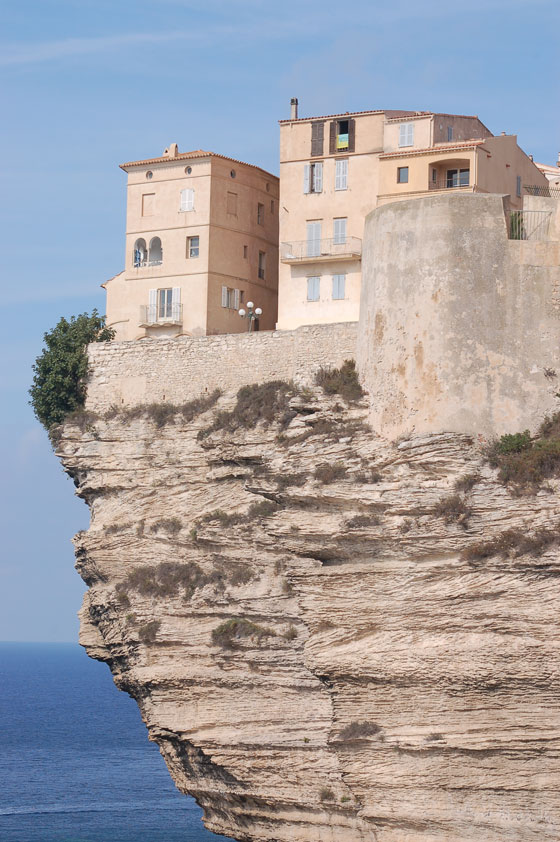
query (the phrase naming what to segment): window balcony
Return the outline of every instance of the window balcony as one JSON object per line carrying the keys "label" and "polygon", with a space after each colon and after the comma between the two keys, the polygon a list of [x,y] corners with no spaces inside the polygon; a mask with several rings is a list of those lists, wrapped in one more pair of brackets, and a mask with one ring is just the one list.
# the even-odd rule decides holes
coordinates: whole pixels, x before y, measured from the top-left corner
{"label": "window balcony", "polygon": [[361,259],[362,247],[362,240],[353,236],[343,238],[313,239],[288,243],[282,243],[280,249],[280,261],[288,264],[298,264]]}
{"label": "window balcony", "polygon": [[162,310],[156,306],[143,305],[140,307],[139,326],[144,327],[168,325],[182,325],[183,321],[183,313],[182,304],[174,304]]}
{"label": "window balcony", "polygon": [[429,185],[429,190],[436,190],[440,191],[452,189],[463,189],[472,190],[472,187],[469,182],[469,176],[458,179],[445,177],[434,180],[430,180]]}

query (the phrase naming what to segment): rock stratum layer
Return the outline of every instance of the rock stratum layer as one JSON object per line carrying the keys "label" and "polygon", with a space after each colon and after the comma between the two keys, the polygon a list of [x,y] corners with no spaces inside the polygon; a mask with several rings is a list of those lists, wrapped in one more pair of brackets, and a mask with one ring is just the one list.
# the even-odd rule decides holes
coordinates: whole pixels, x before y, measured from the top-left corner
{"label": "rock stratum layer", "polygon": [[[219,429],[199,441],[197,432],[212,423],[213,408],[186,422],[180,413],[158,428],[148,413],[112,414],[65,426],[57,451],[91,510],[91,528],[75,538],[78,571],[89,586],[81,612],[81,641],[91,656],[109,663],[117,685],[136,699],[152,740],[157,742],[178,788],[198,800],[208,829],[248,842],[551,842],[560,839],[559,768],[558,550],[554,540],[513,552],[468,549],[515,529],[531,536],[542,527],[557,531],[560,515],[556,483],[532,496],[514,496],[496,480],[496,472],[483,463],[479,442],[458,434],[431,434],[387,442],[359,423],[368,415],[365,403],[349,409],[316,391],[294,397],[282,433],[277,423],[229,432]],[[235,398],[225,395],[217,408],[232,408]],[[459,503],[453,485],[463,478]]]}

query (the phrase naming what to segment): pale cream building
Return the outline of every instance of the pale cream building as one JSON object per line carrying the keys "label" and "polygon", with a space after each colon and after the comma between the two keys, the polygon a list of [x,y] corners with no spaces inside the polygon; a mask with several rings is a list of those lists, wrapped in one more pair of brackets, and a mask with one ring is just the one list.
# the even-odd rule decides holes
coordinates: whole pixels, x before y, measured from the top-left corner
{"label": "pale cream building", "polygon": [[122,169],[128,174],[125,270],[104,284],[107,294],[107,323],[115,329],[117,341],[185,334],[195,336],[246,331],[249,323],[237,313],[251,300],[263,313],[252,327],[263,330],[274,329],[277,312],[279,183],[277,177],[255,166],[203,150],[181,153],[173,143],[162,156],[123,164]]}
{"label": "pale cream building", "polygon": [[362,239],[365,217],[377,206],[391,202],[451,191],[508,194],[511,209],[521,208],[526,185],[546,185],[545,176],[518,146],[514,134],[495,137],[477,117],[426,112],[398,111],[369,111],[304,118],[297,117],[297,100],[292,100],[291,119],[280,121],[280,249],[278,329],[291,329],[306,324],[351,321],[359,319]]}

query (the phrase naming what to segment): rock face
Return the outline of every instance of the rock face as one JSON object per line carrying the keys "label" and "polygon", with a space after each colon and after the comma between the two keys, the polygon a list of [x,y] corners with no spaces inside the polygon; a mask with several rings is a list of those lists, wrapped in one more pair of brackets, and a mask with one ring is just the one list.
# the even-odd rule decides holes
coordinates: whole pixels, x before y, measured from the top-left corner
{"label": "rock face", "polygon": [[[556,842],[560,837],[559,720],[559,554],[554,542],[520,553],[464,552],[513,528],[532,534],[541,526],[556,530],[560,519],[559,497],[548,488],[532,496],[513,496],[484,463],[478,441],[458,434],[430,434],[389,443],[361,424],[369,412],[364,402],[349,409],[338,400],[310,390],[293,398],[283,424],[214,432],[199,441],[197,432],[212,423],[213,408],[187,422],[180,414],[158,422],[144,412],[131,417],[117,412],[65,427],[57,451],[91,510],[91,529],[75,537],[77,568],[89,587],[81,612],[81,641],[91,656],[108,662],[118,686],[134,697],[179,789],[192,794],[203,807],[207,828],[247,842]],[[217,407],[231,409],[235,396],[225,395]],[[458,498],[454,482],[463,479]]]}

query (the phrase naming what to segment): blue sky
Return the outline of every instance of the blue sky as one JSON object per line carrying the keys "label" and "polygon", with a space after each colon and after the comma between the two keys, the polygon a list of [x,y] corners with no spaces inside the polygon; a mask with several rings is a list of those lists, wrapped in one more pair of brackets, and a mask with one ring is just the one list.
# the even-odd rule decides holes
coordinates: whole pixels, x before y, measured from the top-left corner
{"label": "blue sky", "polygon": [[493,132],[517,133],[520,145],[537,160],[553,163],[560,148],[560,111],[558,102],[560,6],[556,0],[472,0],[467,4],[412,0],[336,2],[329,0],[285,0],[281,3],[240,0],[20,0],[3,6],[0,40],[1,175],[0,240],[2,291],[0,349],[0,447],[4,481],[1,489],[0,640],[75,640],[82,584],[73,568],[72,533],[88,525],[88,512],[54,458],[45,435],[26,404],[32,362],[41,349],[42,334],[64,316],[105,307],[99,284],[122,268],[124,247],[125,179],[118,163],[159,153],[175,140],[182,151],[203,147],[278,171],[278,119],[289,116],[289,97],[299,96],[301,116],[374,108],[436,110],[479,115]]}

